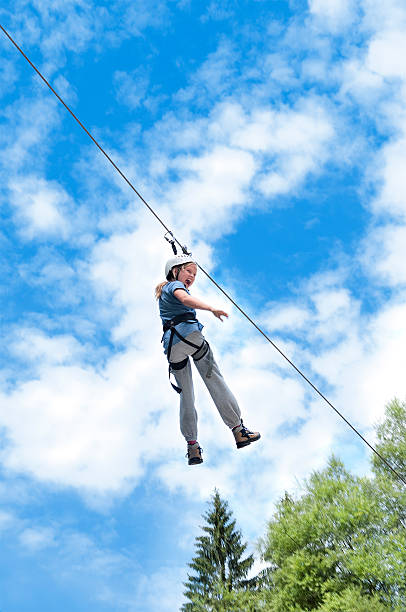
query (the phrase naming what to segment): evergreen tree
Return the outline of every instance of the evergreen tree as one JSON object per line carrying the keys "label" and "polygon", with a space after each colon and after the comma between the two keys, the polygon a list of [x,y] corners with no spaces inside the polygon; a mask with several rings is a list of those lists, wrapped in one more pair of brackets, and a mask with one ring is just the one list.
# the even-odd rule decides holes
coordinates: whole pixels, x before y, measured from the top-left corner
{"label": "evergreen tree", "polygon": [[[243,559],[247,544],[243,543],[241,532],[236,529],[236,521],[232,519],[232,514],[228,509],[228,504],[220,498],[219,492],[215,489],[210,510],[203,515],[207,523],[202,528],[204,534],[196,538],[195,550],[196,554],[189,566],[194,571],[196,575],[188,575],[188,579],[185,584],[186,590],[184,594],[189,601],[182,606],[182,612],[208,612],[232,610],[250,610],[248,600],[249,594],[244,591],[248,584],[246,577],[254,562],[254,557],[250,555]],[[238,591],[241,591],[241,602],[239,602]]]}

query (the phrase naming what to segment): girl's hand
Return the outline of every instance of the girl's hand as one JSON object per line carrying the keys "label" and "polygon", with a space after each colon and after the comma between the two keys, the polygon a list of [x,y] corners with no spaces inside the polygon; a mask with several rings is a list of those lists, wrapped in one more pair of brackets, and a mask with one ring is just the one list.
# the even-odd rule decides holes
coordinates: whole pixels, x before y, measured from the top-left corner
{"label": "girl's hand", "polygon": [[225,312],[221,310],[212,310],[212,312],[216,318],[220,319],[221,321],[223,320],[222,317],[224,316],[228,318],[228,314]]}

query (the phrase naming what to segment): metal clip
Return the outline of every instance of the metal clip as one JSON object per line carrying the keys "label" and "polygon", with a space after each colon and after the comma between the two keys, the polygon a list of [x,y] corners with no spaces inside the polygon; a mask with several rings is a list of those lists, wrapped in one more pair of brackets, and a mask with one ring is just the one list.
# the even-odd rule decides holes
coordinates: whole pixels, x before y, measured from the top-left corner
{"label": "metal clip", "polygon": [[[170,243],[171,246],[174,254],[176,257],[177,253],[177,250],[174,239],[173,234],[171,231],[168,231],[164,236],[165,240]],[[168,233],[169,235],[171,238],[168,237]]]}

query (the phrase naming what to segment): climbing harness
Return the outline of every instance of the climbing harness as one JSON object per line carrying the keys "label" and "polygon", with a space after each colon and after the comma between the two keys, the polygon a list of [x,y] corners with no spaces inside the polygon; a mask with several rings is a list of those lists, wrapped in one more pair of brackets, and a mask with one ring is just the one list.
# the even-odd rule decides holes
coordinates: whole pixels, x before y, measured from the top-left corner
{"label": "climbing harness", "polygon": [[[406,477],[402,476],[367,440],[307,377],[283,352],[271,339],[249,316],[213,278],[210,274],[203,269],[197,262],[194,262],[201,271],[258,331],[279,353],[328,405],[369,448],[404,485],[406,485]],[[124,180],[166,231],[165,239],[171,244],[175,256],[176,244],[180,247],[182,251],[185,255],[189,255],[187,250],[173,234],[155,211],[141,195],[131,182],[78,118],[32,62],[0,23],[0,28],[10,41],[21,54],[46,85],[85,132]],[[166,238],[169,234],[170,238]]]}
{"label": "climbing harness", "polygon": [[[211,377],[213,361],[211,350],[208,342],[204,339],[203,343],[199,346],[187,340],[176,328],[178,324],[183,322],[194,323],[198,323],[198,321],[194,315],[190,313],[185,313],[176,316],[170,320],[163,322],[163,334],[161,342],[163,342],[165,334],[170,329],[170,334],[167,352],[169,381],[172,372],[183,369],[187,364],[189,360],[189,356],[179,362],[171,362],[170,359],[174,336],[178,336],[179,340],[196,349],[194,353],[191,355],[195,362],[201,360],[210,350],[210,356],[208,368],[206,375],[207,379]],[[182,389],[170,382],[171,385],[176,392],[180,394]],[[201,355],[198,354],[202,351]]]}

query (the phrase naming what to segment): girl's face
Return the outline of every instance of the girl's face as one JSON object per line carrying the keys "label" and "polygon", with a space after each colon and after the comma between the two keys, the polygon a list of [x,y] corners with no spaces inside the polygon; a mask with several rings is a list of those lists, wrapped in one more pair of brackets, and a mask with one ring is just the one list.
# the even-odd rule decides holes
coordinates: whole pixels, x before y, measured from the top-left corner
{"label": "girl's face", "polygon": [[194,263],[189,263],[180,269],[178,276],[178,280],[183,283],[187,289],[192,285],[195,279],[197,272],[197,267]]}

